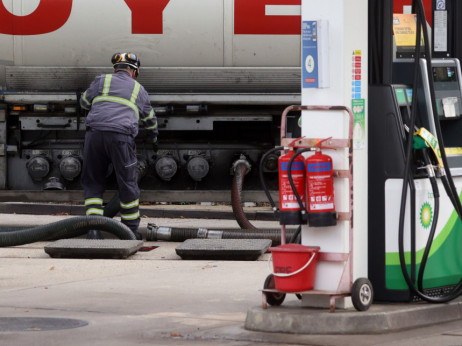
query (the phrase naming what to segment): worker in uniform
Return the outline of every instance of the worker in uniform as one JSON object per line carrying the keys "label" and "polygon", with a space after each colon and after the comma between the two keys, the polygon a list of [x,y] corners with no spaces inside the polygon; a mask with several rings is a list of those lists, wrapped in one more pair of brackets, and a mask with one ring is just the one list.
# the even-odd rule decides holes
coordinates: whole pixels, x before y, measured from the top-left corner
{"label": "worker in uniform", "polygon": [[[135,140],[139,129],[139,125],[150,131],[153,145],[156,146],[158,133],[156,116],[150,104],[149,96],[143,86],[135,80],[139,73],[140,61],[134,53],[115,53],[111,59],[114,69],[113,74],[98,75],[89,87],[82,95],[80,101],[81,107],[89,111],[85,121],[86,129],[83,165],[81,177],[81,182],[84,192],[86,215],[103,215],[103,196],[108,168],[112,163],[116,175],[119,193],[121,222],[130,228],[137,238],[141,240],[141,234],[137,232],[140,221],[139,206],[139,198],[140,192],[137,181],[137,160]],[[93,230],[88,232],[87,239],[102,239],[101,231]]]}

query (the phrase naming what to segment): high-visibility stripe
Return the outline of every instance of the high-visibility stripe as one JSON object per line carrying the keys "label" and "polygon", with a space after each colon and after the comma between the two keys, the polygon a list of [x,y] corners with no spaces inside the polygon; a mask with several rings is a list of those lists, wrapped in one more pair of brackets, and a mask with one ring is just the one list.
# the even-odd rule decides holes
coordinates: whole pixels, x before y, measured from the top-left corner
{"label": "high-visibility stripe", "polygon": [[109,93],[112,78],[112,74],[107,74],[105,78],[105,80],[102,93],[103,96],[107,96]]}
{"label": "high-visibility stripe", "polygon": [[131,96],[130,102],[135,103],[136,103],[136,100],[138,96],[140,89],[140,85],[139,83],[135,81],[135,84],[134,89]]}
{"label": "high-visibility stripe", "polygon": [[103,199],[97,198],[90,198],[85,200],[85,206],[97,204],[95,205],[102,205],[103,203]]}
{"label": "high-visibility stripe", "polygon": [[104,209],[93,208],[89,208],[91,209],[86,210],[86,215],[99,215],[103,216],[104,211],[102,210]]}
{"label": "high-visibility stripe", "polygon": [[147,120],[153,119],[154,115],[154,110],[152,109],[147,117],[146,117],[142,119],[140,119],[144,122],[149,121]]}
{"label": "high-visibility stripe", "polygon": [[113,96],[109,96],[109,94],[112,78],[112,74],[106,75],[102,93],[102,95],[94,98],[92,103],[103,102],[112,102],[121,104],[130,107],[135,113],[139,120],[139,110],[136,104],[136,100],[140,91],[141,87],[140,83],[135,81],[134,89],[133,89],[130,100],[120,97]]}
{"label": "high-visibility stripe", "polygon": [[158,125],[156,121],[156,124],[153,125],[145,128],[148,130],[151,130],[156,129]]}
{"label": "high-visibility stripe", "polygon": [[86,105],[82,105],[82,109],[83,108],[87,110],[89,109],[91,105],[89,101],[87,100],[86,95],[86,91],[82,94],[81,98],[85,104]]}
{"label": "high-visibility stripe", "polygon": [[138,212],[130,214],[121,214],[121,219],[124,220],[135,220],[140,217],[140,215],[139,210]]}
{"label": "high-visibility stripe", "polygon": [[121,202],[120,203],[121,208],[126,209],[128,209],[139,206],[139,199],[136,200],[125,204]]}
{"label": "high-visibility stripe", "polygon": [[118,97],[112,96],[99,96],[95,98],[94,97],[93,103],[102,102],[104,101],[109,102],[113,102],[117,103],[122,104],[129,107],[133,110],[134,110],[138,118],[139,118],[139,111],[137,106],[133,103],[126,99]]}

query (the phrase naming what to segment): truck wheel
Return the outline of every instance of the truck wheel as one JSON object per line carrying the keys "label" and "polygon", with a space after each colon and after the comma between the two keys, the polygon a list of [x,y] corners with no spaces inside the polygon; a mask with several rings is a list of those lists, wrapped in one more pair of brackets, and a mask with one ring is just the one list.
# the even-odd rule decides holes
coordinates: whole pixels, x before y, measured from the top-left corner
{"label": "truck wheel", "polygon": [[[265,292],[267,303],[272,306],[278,306],[282,304],[284,300],[286,295],[285,293],[281,293]],[[269,274],[265,280],[264,285],[264,289],[275,289],[275,285],[274,276],[273,274]]]}
{"label": "truck wheel", "polygon": [[357,311],[364,311],[368,310],[372,303],[373,299],[373,290],[371,282],[366,278],[359,278],[353,283],[351,293],[352,302]]}

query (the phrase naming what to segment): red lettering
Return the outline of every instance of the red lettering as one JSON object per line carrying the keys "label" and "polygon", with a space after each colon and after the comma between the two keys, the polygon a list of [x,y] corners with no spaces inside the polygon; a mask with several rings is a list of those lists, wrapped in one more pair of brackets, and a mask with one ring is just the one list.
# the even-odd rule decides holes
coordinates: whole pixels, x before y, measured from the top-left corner
{"label": "red lettering", "polygon": [[301,0],[235,0],[234,23],[234,34],[243,34],[266,35],[270,34],[279,35],[301,35],[301,16],[278,15],[267,16],[265,13],[265,5],[301,5]]}
{"label": "red lettering", "polygon": [[55,31],[64,25],[68,19],[70,15],[72,7],[72,0],[41,0],[36,10],[30,14],[25,16],[17,16],[8,11],[2,1],[0,1],[0,34],[17,35],[34,35],[43,34]]}
{"label": "red lettering", "polygon": [[132,34],[163,34],[163,12],[170,0],[124,0],[132,12]]}

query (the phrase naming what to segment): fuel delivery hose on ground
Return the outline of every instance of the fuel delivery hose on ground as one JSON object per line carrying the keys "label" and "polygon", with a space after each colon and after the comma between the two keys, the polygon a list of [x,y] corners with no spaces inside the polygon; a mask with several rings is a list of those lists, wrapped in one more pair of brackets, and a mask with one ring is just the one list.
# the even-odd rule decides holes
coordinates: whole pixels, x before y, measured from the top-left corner
{"label": "fuel delivery hose on ground", "polygon": [[[146,237],[146,241],[156,241],[160,240],[178,242],[184,241],[188,239],[200,238],[205,239],[268,239],[272,240],[272,246],[279,245],[281,241],[280,229],[228,229],[182,228],[164,227],[160,226],[148,225]],[[286,243],[293,242],[300,231],[299,229],[295,230],[286,230]]]}
{"label": "fuel delivery hose on ground", "polygon": [[45,225],[18,230],[11,230],[11,226],[7,231],[0,232],[0,247],[16,246],[21,245],[58,238],[58,239],[78,237],[85,234],[90,230],[99,230],[108,232],[123,240],[136,240],[135,236],[127,226],[113,219],[101,216],[80,216],[59,221]]}
{"label": "fuel delivery hose on ground", "polygon": [[[91,230],[105,231],[114,235],[120,239],[125,240],[136,240],[135,236],[129,228],[120,222],[112,219],[120,210],[120,202],[119,195],[117,192],[104,209],[104,216],[95,216],[97,215],[75,217],[49,224],[35,227],[26,228],[16,227],[0,227],[0,247],[15,246],[27,244],[39,241],[43,241],[77,237],[85,234]],[[139,159],[137,167],[137,178],[138,184],[146,172],[146,162]]]}

